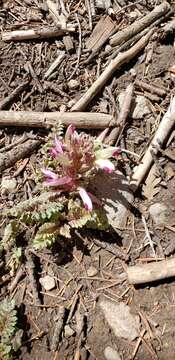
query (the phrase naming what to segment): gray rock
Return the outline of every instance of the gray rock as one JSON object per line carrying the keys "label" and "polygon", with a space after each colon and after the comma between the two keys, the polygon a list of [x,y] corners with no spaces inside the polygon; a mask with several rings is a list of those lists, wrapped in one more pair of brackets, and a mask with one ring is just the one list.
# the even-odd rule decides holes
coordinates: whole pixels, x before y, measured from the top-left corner
{"label": "gray rock", "polygon": [[124,338],[132,341],[138,337],[138,317],[131,314],[129,306],[122,302],[118,304],[105,299],[100,302],[100,307],[110,327],[113,331],[115,335],[115,336]]}
{"label": "gray rock", "polygon": [[75,332],[69,325],[65,325],[64,329],[64,333],[65,337],[70,337],[74,335],[75,333]]}
{"label": "gray rock", "polygon": [[112,348],[113,347],[107,346],[109,347],[106,347],[104,351],[104,355],[106,359],[107,360],[121,360],[121,358],[117,351]]}
{"label": "gray rock", "polygon": [[41,284],[46,291],[49,291],[55,288],[55,282],[54,278],[48,275],[45,276],[39,279],[40,284]]}
{"label": "gray rock", "polygon": [[17,183],[16,179],[14,178],[11,179],[7,177],[3,177],[1,183],[1,190],[2,194],[6,193],[10,193],[14,191],[16,189]]}
{"label": "gray rock", "polygon": [[71,79],[68,83],[68,86],[70,90],[74,90],[78,88],[79,86],[79,81],[75,79]]}
{"label": "gray rock", "polygon": [[97,275],[98,271],[94,266],[90,266],[87,270],[87,274],[89,277],[93,277],[93,276]]}
{"label": "gray rock", "polygon": [[172,222],[172,215],[174,218],[175,221],[175,217],[173,213],[173,208],[172,210],[171,206],[167,206],[166,204],[162,203],[153,203],[149,208],[149,212],[154,222],[158,225]]}
{"label": "gray rock", "polygon": [[[146,98],[143,96],[139,95],[133,100],[131,108],[130,113],[129,115],[134,119],[140,119],[147,115],[151,113],[151,111],[148,106]],[[121,92],[118,97],[119,104],[119,108],[123,107],[122,106],[125,94],[124,92]]]}

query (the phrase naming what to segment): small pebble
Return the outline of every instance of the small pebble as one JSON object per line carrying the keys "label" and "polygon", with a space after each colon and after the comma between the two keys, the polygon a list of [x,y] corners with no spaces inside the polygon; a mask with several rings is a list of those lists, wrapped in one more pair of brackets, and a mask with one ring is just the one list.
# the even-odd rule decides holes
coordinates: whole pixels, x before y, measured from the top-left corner
{"label": "small pebble", "polygon": [[107,360],[121,360],[121,358],[117,351],[111,347],[109,346],[107,347],[106,347],[104,351],[104,355],[106,359]]}
{"label": "small pebble", "polygon": [[75,105],[77,101],[76,99],[72,99],[67,103],[67,106],[70,110],[71,106],[72,108],[74,104]]}
{"label": "small pebble", "polygon": [[16,188],[17,184],[17,182],[15,178],[11,179],[7,177],[3,177],[2,180],[1,184],[2,194],[13,192]]}
{"label": "small pebble", "polygon": [[153,203],[149,208],[149,212],[154,222],[158,225],[165,223],[168,223],[171,216],[171,211],[170,207],[163,203]]}
{"label": "small pebble", "polygon": [[70,337],[74,335],[75,333],[75,332],[69,325],[65,325],[64,329],[64,333],[65,337]]}
{"label": "small pebble", "polygon": [[68,83],[68,86],[70,90],[73,90],[78,88],[79,86],[79,81],[75,79],[71,79]]}
{"label": "small pebble", "polygon": [[87,274],[89,277],[93,277],[93,276],[97,275],[98,271],[94,266],[90,266],[88,270],[87,268]]}
{"label": "small pebble", "polygon": [[54,278],[48,275],[45,276],[39,279],[40,284],[41,284],[46,291],[53,290],[51,289],[55,288],[55,282]]}

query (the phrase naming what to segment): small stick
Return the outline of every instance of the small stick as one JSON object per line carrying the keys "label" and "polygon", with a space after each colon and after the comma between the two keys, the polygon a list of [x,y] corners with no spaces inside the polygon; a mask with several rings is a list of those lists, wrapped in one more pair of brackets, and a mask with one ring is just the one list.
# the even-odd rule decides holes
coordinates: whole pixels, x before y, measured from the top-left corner
{"label": "small stick", "polygon": [[61,27],[55,26],[51,26],[49,27],[39,28],[39,27],[34,29],[24,30],[6,31],[2,31],[1,35],[2,41],[20,41],[34,39],[43,39],[50,38],[54,37],[61,36],[66,32],[70,32],[75,31],[75,27],[63,29]]}
{"label": "small stick", "polygon": [[133,37],[132,37],[127,41],[118,46],[114,47],[115,48],[111,50],[110,53],[112,52],[112,55],[109,57],[108,62],[109,64],[110,59],[112,59],[116,57],[119,53],[124,51],[125,49],[129,48],[130,45],[134,45],[134,43],[135,43],[150,30],[154,27],[156,27],[172,15],[172,10],[170,10],[163,16],[162,16],[157,20],[153,22],[150,26],[145,28],[140,32]]}
{"label": "small stick", "polygon": [[104,129],[109,126],[113,126],[113,118],[111,115],[100,113],[91,113],[79,112],[75,113],[67,112],[44,112],[22,111],[0,111],[0,127],[12,126],[32,128],[44,128],[48,129],[51,128],[60,122],[66,126],[67,126],[73,123],[77,128],[92,129]]}
{"label": "small stick", "polygon": [[125,52],[120,54],[113,60],[111,60],[109,64],[99,77],[79,100],[71,109],[73,111],[80,111],[84,110],[94,97],[99,93],[102,88],[111,77],[116,70],[123,65],[123,64],[128,62],[138,54],[147,44],[150,38],[154,31],[153,29],[150,31],[132,47],[128,50]]}
{"label": "small stick", "polygon": [[7,97],[0,101],[0,110],[6,109],[6,107],[12,103],[16,98],[17,97],[19,96],[29,83],[29,81],[25,81],[25,82],[21,84],[10,93]]}
{"label": "small stick", "polygon": [[53,339],[52,337],[51,349],[52,351],[56,351],[57,350],[60,338],[60,336],[63,326],[63,324],[65,316],[65,307],[61,306],[60,307],[58,310],[58,313],[56,325],[54,330]]}
{"label": "small stick", "polygon": [[29,61],[24,65],[26,66],[24,66],[26,70],[30,73],[31,77],[33,78],[38,89],[40,93],[43,93],[43,88],[34,69],[31,62]]}
{"label": "small stick", "polygon": [[91,8],[89,0],[85,0],[85,6],[86,6],[89,18],[89,28],[91,31],[93,26],[92,25],[92,17]]}
{"label": "small stick", "polygon": [[12,166],[19,160],[26,157],[36,149],[41,143],[41,141],[39,140],[27,140],[26,142],[17,146],[13,149],[12,150],[5,153],[0,154],[0,172]]}
{"label": "small stick", "polygon": [[96,14],[95,5],[95,1],[94,0],[90,0],[90,4],[92,17],[94,17]]}
{"label": "small stick", "polygon": [[110,41],[110,46],[115,46],[120,44],[125,41],[126,41],[135,35],[140,32],[146,27],[163,15],[167,13],[170,9],[170,4],[167,3],[169,2],[164,1],[163,3],[158,6],[154,7],[156,8],[148,14],[143,17],[132,24],[128,26],[124,29],[120,31],[115,35],[113,37]]}
{"label": "small stick", "polygon": [[170,259],[157,262],[154,262],[140,265],[130,266],[126,268],[127,277],[130,284],[140,284],[161,280],[166,279],[175,276],[175,258],[170,258]]}
{"label": "small stick", "polygon": [[81,55],[82,41],[82,34],[80,22],[77,14],[76,13],[76,18],[78,26],[79,34],[79,43],[77,53],[77,62],[73,71],[71,75],[67,80],[68,82],[74,75],[74,73],[75,75],[78,69]]}
{"label": "small stick", "polygon": [[151,248],[154,256],[156,259],[156,255],[154,247],[153,242],[150,235],[146,222],[145,218],[142,213],[142,220],[145,231],[146,237],[149,242]]}
{"label": "small stick", "polygon": [[41,301],[39,297],[37,286],[36,280],[34,275],[34,271],[35,267],[32,257],[33,256],[28,253],[26,255],[28,260],[27,260],[26,264],[26,268],[27,270],[30,283],[32,290],[33,295],[35,304],[40,305],[41,303]]}
{"label": "small stick", "polygon": [[152,153],[157,154],[159,150],[163,145],[166,141],[169,135],[175,124],[175,97],[174,97],[170,104],[168,109],[166,113],[165,113],[155,134],[147,150],[140,163],[133,174],[130,184],[132,190],[135,191],[143,180],[150,169],[151,166],[153,162],[153,157]]}
{"label": "small stick", "polygon": [[25,272],[23,266],[21,266],[18,270],[15,276],[15,277],[11,283],[8,289],[11,293],[12,293],[16,286],[20,280],[25,274]]}
{"label": "small stick", "polygon": [[65,51],[59,51],[58,54],[57,58],[54,61],[50,66],[46,72],[44,76],[44,79],[47,79],[54,71],[65,57]]}
{"label": "small stick", "polygon": [[121,135],[125,125],[131,105],[133,93],[134,91],[134,86],[133,84],[129,84],[126,89],[124,98],[121,109],[118,116],[117,121],[116,127],[112,129],[110,134],[109,135],[106,139],[105,143],[111,145],[113,145]]}
{"label": "small stick", "polygon": [[149,92],[157,95],[161,97],[167,96],[166,95],[167,93],[165,89],[159,87],[154,85],[151,85],[143,81],[137,80],[136,79],[135,84],[136,86],[144,90],[149,91]]}

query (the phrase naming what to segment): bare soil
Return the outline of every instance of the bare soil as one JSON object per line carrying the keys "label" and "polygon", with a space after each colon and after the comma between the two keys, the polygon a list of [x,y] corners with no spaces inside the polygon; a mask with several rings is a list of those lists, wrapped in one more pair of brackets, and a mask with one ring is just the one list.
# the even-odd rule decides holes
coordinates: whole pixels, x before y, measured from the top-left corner
{"label": "bare soil", "polygon": [[[133,265],[155,260],[148,244],[145,245],[145,233],[139,212],[144,214],[155,247],[157,258],[162,259],[174,255],[175,248],[174,243],[175,221],[172,213],[171,228],[155,225],[149,216],[149,206],[155,202],[174,203],[175,181],[174,176],[168,178],[164,169],[168,163],[175,172],[174,159],[162,154],[157,159],[160,179],[160,191],[149,201],[140,189],[136,195],[134,205],[138,213],[129,212],[126,227],[118,230],[113,234],[87,230],[78,231],[71,240],[62,241],[52,248],[32,253],[41,304],[36,304],[33,299],[32,288],[26,269],[27,263],[26,251],[31,245],[31,238],[26,242],[20,238],[18,246],[22,246],[24,250],[22,263],[23,275],[11,293],[9,289],[16,273],[9,275],[8,261],[11,253],[4,254],[0,260],[0,275],[4,280],[0,281],[0,300],[6,298],[14,298],[18,309],[18,327],[24,330],[21,349],[12,358],[24,360],[73,359],[105,360],[104,349],[108,346],[118,350],[122,360],[175,359],[175,279],[133,287],[127,281],[109,286],[112,280],[117,280],[117,275],[123,272],[126,265]],[[69,4],[70,12],[70,22],[76,23],[76,13],[81,24],[82,38],[82,45],[80,62],[73,78],[78,80],[78,88],[71,90],[67,84],[77,61],[77,50],[79,45],[78,32],[70,34],[75,49],[69,52],[65,49],[63,38],[57,38],[11,42],[0,41],[0,100],[4,99],[22,82],[30,77],[30,83],[25,89],[5,110],[17,110],[51,111],[70,110],[70,100],[77,100],[90,86],[105,67],[104,45],[97,56],[86,66],[83,61],[89,56],[85,50],[85,44],[92,31],[89,27],[89,18],[86,2],[76,1],[63,2]],[[87,111],[93,111],[111,113],[115,111],[113,102],[133,79],[133,70],[138,80],[143,80],[166,89],[166,97],[155,99],[148,94],[148,103],[152,112],[144,118],[135,120],[130,117],[123,133],[123,141],[128,149],[140,154],[144,152],[159,123],[162,114],[166,111],[171,98],[174,94],[174,78],[168,70],[174,64],[175,54],[173,33],[162,39],[159,25],[151,42],[153,50],[149,64],[145,64],[148,47],[131,62],[119,70],[107,85],[112,91],[112,99],[105,90],[89,104]],[[53,20],[49,13],[44,1],[24,0],[7,0],[1,2],[0,17],[1,29],[6,30],[26,29],[53,24]],[[99,306],[99,301],[103,296],[116,302],[122,301],[129,305],[135,314],[142,314],[141,321],[146,333],[141,339],[135,355],[133,355],[137,340],[132,342],[115,337],[105,320]],[[28,157],[28,161],[17,177],[17,185],[15,191],[1,194],[0,208],[8,207],[32,196],[35,189],[35,172],[41,165],[41,153],[39,149]],[[0,128],[0,145],[1,149],[21,138],[24,133],[45,141],[49,131],[28,129]],[[130,11],[137,11],[144,15],[151,11],[160,1],[144,1],[111,16],[121,27],[131,22]],[[51,351],[51,345],[61,305],[65,307],[65,322],[72,311],[68,324],[74,331],[71,336],[66,335],[64,325],[56,351]],[[57,55],[58,48],[67,52],[64,60],[48,80],[44,80],[44,74]],[[53,276],[56,282],[56,288],[47,292],[40,285],[39,278],[47,274]],[[5,170],[0,176],[14,178],[14,174],[25,161],[20,159],[13,167]],[[135,165],[130,159],[125,163],[121,158],[118,165],[127,176],[129,168],[131,172]],[[77,329],[77,314],[84,314],[84,330],[80,340]],[[107,16],[107,9],[96,9],[96,14],[92,20],[93,28],[102,16]],[[109,247],[105,249],[104,243],[122,254],[127,254],[128,259],[124,261],[121,256],[117,257],[109,251]],[[32,64],[36,77],[32,77],[27,68],[28,63]],[[115,2],[122,6],[133,3],[124,0]],[[88,276],[88,271],[92,266],[97,272],[92,276]],[[135,89],[135,95],[144,93],[141,89]],[[3,236],[4,224],[2,220],[0,232]],[[170,145],[173,150],[175,143],[172,138]]]}

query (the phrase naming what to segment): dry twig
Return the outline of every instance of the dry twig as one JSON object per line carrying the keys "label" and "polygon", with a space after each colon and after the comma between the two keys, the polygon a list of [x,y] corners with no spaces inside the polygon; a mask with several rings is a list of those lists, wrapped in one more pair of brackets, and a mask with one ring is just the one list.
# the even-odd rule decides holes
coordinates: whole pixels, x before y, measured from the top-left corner
{"label": "dry twig", "polygon": [[159,150],[163,145],[166,141],[169,135],[175,124],[175,97],[174,97],[170,104],[168,109],[166,113],[165,113],[155,134],[146,152],[141,161],[141,162],[133,174],[131,182],[131,189],[135,191],[143,180],[147,174],[153,162],[153,157],[152,153],[157,154]]}
{"label": "dry twig", "polygon": [[65,307],[61,306],[60,307],[58,310],[56,326],[55,327],[53,336],[51,345],[51,349],[52,351],[56,351],[58,347],[60,336],[63,326],[63,324],[65,316]]}
{"label": "dry twig", "polygon": [[51,27],[38,28],[26,30],[3,31],[2,30],[1,36],[3,41],[20,41],[34,39],[43,39],[55,37],[64,35],[66,32],[70,32],[75,31],[75,27],[71,28],[62,29],[61,27],[55,26],[49,26]]}
{"label": "dry twig", "polygon": [[124,29],[120,31],[115,35],[113,37],[110,41],[110,46],[115,46],[120,44],[125,41],[126,41],[135,35],[140,32],[149,25],[160,17],[165,14],[170,10],[170,5],[165,0],[163,3],[158,6],[154,7],[156,8],[148,14],[143,17],[132,24],[128,26]]}
{"label": "dry twig", "polygon": [[140,265],[131,266],[126,268],[127,277],[130,284],[141,284],[160,280],[169,278],[175,276],[175,258],[169,258],[171,259],[163,260],[158,262],[154,262]]}
{"label": "dry twig", "polygon": [[50,128],[54,126],[60,122],[66,126],[72,123],[78,128],[91,129],[103,129],[109,126],[113,126],[113,118],[111,115],[99,113],[91,113],[79,112],[75,113],[67,112],[44,112],[22,111],[0,111],[0,126],[12,126],[32,128]]}
{"label": "dry twig", "polygon": [[120,54],[113,60],[112,60],[106,68],[99,77],[79,100],[71,109],[73,111],[80,111],[84,110],[94,97],[99,93],[102,88],[111,77],[116,70],[123,65],[123,64],[128,62],[138,54],[147,44],[150,38],[153,33],[153,30],[151,30],[131,48],[125,52]]}
{"label": "dry twig", "polygon": [[105,142],[110,145],[113,145],[121,135],[125,125],[131,105],[134,88],[134,86],[133,84],[129,84],[127,88],[126,87],[125,95],[120,112],[119,113],[116,123],[116,127],[115,128],[111,130],[111,132],[108,137],[107,137]]}
{"label": "dry twig", "polygon": [[41,141],[39,140],[31,140],[29,139],[24,143],[17,146],[13,149],[12,150],[5,153],[0,154],[0,172],[12,166],[19,160],[26,157],[27,156],[33,152],[41,143]]}

